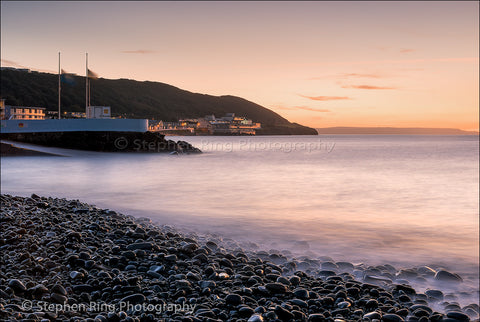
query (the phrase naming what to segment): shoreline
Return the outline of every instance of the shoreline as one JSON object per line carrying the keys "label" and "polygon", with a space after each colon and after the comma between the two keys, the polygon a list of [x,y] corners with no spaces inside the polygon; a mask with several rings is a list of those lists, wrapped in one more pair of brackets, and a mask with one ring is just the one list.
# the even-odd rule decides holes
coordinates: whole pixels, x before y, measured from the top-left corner
{"label": "shoreline", "polygon": [[60,155],[33,150],[25,148],[18,147],[13,144],[6,143],[2,142],[0,142],[0,156],[2,157],[19,156],[60,156]]}
{"label": "shoreline", "polygon": [[[462,277],[454,273],[425,267],[398,270],[390,265],[371,266],[340,262],[314,260],[306,258],[288,258],[281,254],[229,248],[228,243],[208,236],[180,233],[174,227],[154,225],[149,218],[136,218],[74,200],[39,197],[15,197],[1,194],[2,206],[0,220],[4,229],[0,245],[4,259],[0,273],[0,319],[44,318],[49,319],[70,319],[74,317],[97,318],[103,321],[114,321],[128,316],[144,322],[165,319],[169,321],[279,321],[344,321],[381,319],[385,321],[417,321],[426,316],[432,321],[465,321],[478,319],[479,309],[473,300],[464,306],[457,303],[467,300],[462,287]],[[439,287],[420,294],[409,284],[424,280],[435,284]],[[86,305],[91,302],[109,304],[89,311],[65,310],[67,305]],[[39,302],[60,305],[61,311],[53,312]],[[452,286],[458,292],[441,292],[443,286]],[[27,300],[38,310],[28,310],[24,305]],[[134,305],[121,310],[121,303],[129,303]]]}

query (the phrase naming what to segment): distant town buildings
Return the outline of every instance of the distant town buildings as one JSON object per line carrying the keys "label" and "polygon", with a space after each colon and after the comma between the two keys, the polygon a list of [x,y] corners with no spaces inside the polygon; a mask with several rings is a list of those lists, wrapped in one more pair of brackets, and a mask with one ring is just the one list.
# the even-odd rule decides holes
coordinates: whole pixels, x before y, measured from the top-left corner
{"label": "distant town buildings", "polygon": [[261,128],[261,124],[253,122],[252,120],[245,117],[241,117],[237,116],[233,113],[227,113],[225,116],[218,118],[213,115],[208,115],[203,118],[193,119],[182,119],[177,122],[168,122],[149,120],[149,130],[163,133],[164,134],[169,134],[190,133],[198,135],[255,135],[257,130]]}
{"label": "distant town buildings", "polygon": [[[86,113],[84,112],[68,112],[64,111],[63,113],[62,111],[61,118],[64,119],[77,119],[86,118]],[[47,110],[45,119],[57,119],[58,117],[58,111],[48,111]]]}
{"label": "distant town buildings", "polygon": [[[177,122],[168,122],[160,120],[148,120],[148,131],[157,132],[168,135],[255,135],[257,130],[261,128],[261,123],[257,123],[243,116],[236,116],[235,113],[228,113],[224,116],[218,118],[213,115],[207,115],[202,118],[197,118],[181,119]],[[58,111],[45,111],[46,109],[42,107],[33,107],[13,106],[5,105],[5,100],[0,98],[1,120],[35,120],[58,119]],[[108,106],[88,106],[87,113],[77,112],[62,112],[61,119],[111,119],[111,108]]]}
{"label": "distant town buildings", "polygon": [[20,119],[27,120],[45,120],[45,108],[37,107],[31,107],[13,106],[5,105],[5,102],[2,98],[0,105],[0,118],[3,120],[16,120]]}

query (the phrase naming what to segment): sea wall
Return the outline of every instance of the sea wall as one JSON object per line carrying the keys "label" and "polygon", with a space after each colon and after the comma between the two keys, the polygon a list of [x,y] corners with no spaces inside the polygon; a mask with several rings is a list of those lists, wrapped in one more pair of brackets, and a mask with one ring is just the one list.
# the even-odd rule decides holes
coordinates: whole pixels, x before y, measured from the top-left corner
{"label": "sea wall", "polygon": [[183,141],[176,142],[171,140],[165,140],[164,135],[150,132],[103,131],[66,131],[62,132],[44,132],[22,133],[1,133],[1,139],[34,144],[45,146],[81,150],[104,152],[147,152],[156,153],[163,152],[194,153],[202,151]]}
{"label": "sea wall", "polygon": [[87,131],[110,131],[133,132],[146,132],[148,129],[148,120],[144,119],[48,119],[46,120],[2,120],[0,131],[2,133],[15,133],[64,132]]}

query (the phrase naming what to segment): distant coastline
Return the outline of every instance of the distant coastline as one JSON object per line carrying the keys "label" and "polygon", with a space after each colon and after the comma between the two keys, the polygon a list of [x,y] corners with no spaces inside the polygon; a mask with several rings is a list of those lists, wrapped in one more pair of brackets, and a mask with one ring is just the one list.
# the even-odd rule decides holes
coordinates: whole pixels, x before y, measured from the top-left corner
{"label": "distant coastline", "polygon": [[479,135],[479,131],[466,131],[458,129],[450,128],[409,128],[387,127],[330,127],[326,128],[316,128],[318,134],[357,134],[376,135],[380,134],[387,135]]}

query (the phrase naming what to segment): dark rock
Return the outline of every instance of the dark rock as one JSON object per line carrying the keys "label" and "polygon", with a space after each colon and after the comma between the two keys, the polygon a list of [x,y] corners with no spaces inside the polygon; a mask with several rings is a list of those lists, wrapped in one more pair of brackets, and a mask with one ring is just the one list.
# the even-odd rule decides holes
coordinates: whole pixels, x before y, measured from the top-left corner
{"label": "dark rock", "polygon": [[382,321],[387,322],[401,322],[406,321],[402,317],[396,314],[384,314],[382,317]]}
{"label": "dark rock", "polygon": [[258,314],[255,314],[253,315],[249,318],[247,322],[263,322],[264,320],[262,316]]}
{"label": "dark rock", "polygon": [[129,250],[139,250],[137,249],[146,250],[150,250],[153,248],[153,244],[149,242],[144,242],[140,243],[136,243],[128,245],[127,248]]}
{"label": "dark rock", "polygon": [[268,290],[273,293],[285,293],[287,290],[286,286],[282,284],[278,283],[267,283],[265,286],[267,290]]}
{"label": "dark rock", "polygon": [[237,294],[228,294],[225,298],[226,305],[227,304],[234,305],[238,305],[242,303],[243,303],[243,297]]}
{"label": "dark rock", "polygon": [[73,291],[76,293],[80,293],[85,292],[89,293],[93,291],[94,289],[94,287],[88,284],[82,284],[80,285],[76,285],[72,286]]}
{"label": "dark rock", "polygon": [[57,293],[53,293],[52,295],[51,293],[51,299],[55,302],[61,304],[63,304],[67,302],[67,297],[63,295]]}
{"label": "dark rock", "polygon": [[470,321],[470,320],[469,316],[461,312],[453,311],[447,313],[447,317],[450,318],[455,319],[459,321]]}
{"label": "dark rock", "polygon": [[51,291],[53,292],[51,293],[55,293],[66,296],[67,294],[67,292],[63,286],[58,284],[56,284],[52,287]]}
{"label": "dark rock", "polygon": [[371,312],[364,315],[363,318],[365,320],[375,320],[373,319],[379,320],[383,317],[382,316],[379,312],[375,311],[373,312]]}
{"label": "dark rock", "polygon": [[305,289],[301,288],[298,288],[293,291],[294,296],[300,299],[305,300],[309,298],[309,291]]}
{"label": "dark rock", "polygon": [[136,293],[138,294],[133,294],[125,297],[120,300],[120,302],[132,304],[137,304],[145,302],[146,300],[145,296],[142,294]]}
{"label": "dark rock", "polygon": [[310,314],[307,321],[310,322],[322,322],[326,321],[325,316],[322,314],[317,313],[313,314]]}
{"label": "dark rock", "polygon": [[464,281],[463,280],[458,274],[451,273],[445,270],[440,270],[435,274],[434,279],[439,281],[448,282],[460,283]]}
{"label": "dark rock", "polygon": [[274,310],[274,311],[280,320],[285,321],[289,321],[293,319],[294,318],[294,314],[290,312],[286,309],[278,305],[277,305]]}
{"label": "dark rock", "polygon": [[429,297],[440,301],[444,299],[444,297],[443,292],[442,292],[439,290],[428,290],[424,293]]}
{"label": "dark rock", "polygon": [[22,293],[26,291],[27,289],[23,283],[23,282],[17,279],[12,279],[8,281],[8,286],[16,292],[14,293]]}

